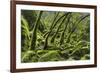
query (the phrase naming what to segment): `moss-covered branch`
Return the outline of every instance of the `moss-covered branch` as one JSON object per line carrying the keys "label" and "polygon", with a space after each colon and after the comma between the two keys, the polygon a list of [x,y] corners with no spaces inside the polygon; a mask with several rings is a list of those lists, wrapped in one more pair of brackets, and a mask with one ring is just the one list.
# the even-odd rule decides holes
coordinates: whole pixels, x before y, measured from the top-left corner
{"label": "moss-covered branch", "polygon": [[32,40],[31,45],[31,49],[35,49],[36,44],[37,34],[36,35],[37,31],[38,24],[42,15],[43,11],[40,11],[35,24],[34,27],[34,29],[32,31]]}

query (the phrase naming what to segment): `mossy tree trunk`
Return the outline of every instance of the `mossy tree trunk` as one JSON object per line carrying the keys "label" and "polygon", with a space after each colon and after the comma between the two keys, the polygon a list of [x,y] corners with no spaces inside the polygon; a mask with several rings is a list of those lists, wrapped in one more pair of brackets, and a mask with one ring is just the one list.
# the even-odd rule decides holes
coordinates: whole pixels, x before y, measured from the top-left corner
{"label": "mossy tree trunk", "polygon": [[43,11],[40,11],[38,16],[36,22],[32,31],[32,38],[31,45],[31,49],[35,49],[36,44],[37,34],[36,35],[37,31],[38,24],[42,15]]}
{"label": "mossy tree trunk", "polygon": [[60,44],[61,46],[64,41],[64,35],[68,25],[70,23],[71,13],[69,13],[69,15],[67,19],[65,27],[61,35],[60,42]]}
{"label": "mossy tree trunk", "polygon": [[64,14],[56,20],[55,19],[54,17],[54,21],[56,21],[52,23],[50,31],[47,36],[45,40],[44,47],[44,49],[47,49],[48,43],[48,39],[50,35],[54,28],[61,19],[65,16],[66,16],[67,13]]}
{"label": "mossy tree trunk", "polygon": [[77,28],[77,27],[80,23],[81,22],[90,15],[85,15],[83,18],[83,16],[79,18],[81,19],[77,20],[76,21],[76,22],[72,24],[75,25],[69,34],[66,42],[68,43],[70,40],[71,35],[72,35]]}

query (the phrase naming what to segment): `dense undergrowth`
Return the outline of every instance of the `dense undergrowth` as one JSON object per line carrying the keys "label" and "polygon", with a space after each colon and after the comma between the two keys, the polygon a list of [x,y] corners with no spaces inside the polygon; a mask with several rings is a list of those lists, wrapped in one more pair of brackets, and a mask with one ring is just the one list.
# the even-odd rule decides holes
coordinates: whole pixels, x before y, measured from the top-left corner
{"label": "dense undergrowth", "polygon": [[90,59],[90,15],[89,13],[71,12],[65,12],[47,11],[43,11],[25,10],[21,10],[21,62],[39,62],[56,61],[61,61],[82,60],[86,60]]}

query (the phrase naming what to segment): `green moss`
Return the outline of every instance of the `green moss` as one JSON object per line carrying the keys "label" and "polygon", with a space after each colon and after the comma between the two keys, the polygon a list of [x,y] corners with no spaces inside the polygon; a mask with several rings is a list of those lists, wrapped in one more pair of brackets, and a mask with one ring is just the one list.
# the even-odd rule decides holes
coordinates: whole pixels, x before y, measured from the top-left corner
{"label": "green moss", "polygon": [[47,11],[29,10],[21,10],[21,62],[26,62],[24,63],[31,62],[40,62],[57,61],[61,61],[82,60],[86,60],[90,59],[90,15],[89,13],[71,12],[63,12],[51,11]]}

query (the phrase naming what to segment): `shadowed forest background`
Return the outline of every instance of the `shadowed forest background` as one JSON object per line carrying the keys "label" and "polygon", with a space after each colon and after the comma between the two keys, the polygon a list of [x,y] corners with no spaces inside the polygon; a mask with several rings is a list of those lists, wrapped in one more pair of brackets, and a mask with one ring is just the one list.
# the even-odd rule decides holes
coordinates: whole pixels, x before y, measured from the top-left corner
{"label": "shadowed forest background", "polygon": [[21,10],[21,62],[27,63],[32,62],[40,62],[57,61],[65,61],[82,60],[86,60],[90,59],[90,15],[89,13],[75,12],[67,12],[47,11],[25,10]]}

